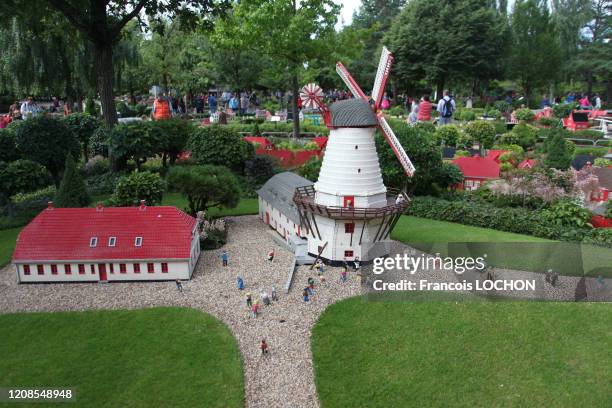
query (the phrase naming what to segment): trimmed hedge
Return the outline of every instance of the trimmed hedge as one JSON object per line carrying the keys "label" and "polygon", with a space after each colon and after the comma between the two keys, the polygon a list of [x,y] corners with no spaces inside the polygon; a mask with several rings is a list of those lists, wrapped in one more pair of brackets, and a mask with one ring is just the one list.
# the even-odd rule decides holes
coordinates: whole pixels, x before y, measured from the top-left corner
{"label": "trimmed hedge", "polygon": [[463,200],[449,201],[432,197],[414,197],[408,209],[407,214],[425,218],[452,222],[480,227],[487,228],[550,239],[568,241],[582,241],[590,230],[586,229],[570,228],[552,225],[540,212],[522,208],[498,208],[492,205]]}

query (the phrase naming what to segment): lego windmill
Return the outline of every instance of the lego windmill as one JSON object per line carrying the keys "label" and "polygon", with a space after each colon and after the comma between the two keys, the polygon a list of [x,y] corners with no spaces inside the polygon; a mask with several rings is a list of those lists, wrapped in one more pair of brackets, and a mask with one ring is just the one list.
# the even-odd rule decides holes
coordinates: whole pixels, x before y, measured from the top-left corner
{"label": "lego windmill", "polygon": [[389,234],[408,204],[408,197],[403,193],[386,188],[383,183],[374,137],[376,128],[379,128],[409,177],[416,170],[379,109],[393,59],[392,55],[384,46],[372,93],[373,105],[342,64],[337,63],[336,70],[355,98],[336,102],[328,107],[323,103],[321,89],[316,84],[308,84],[301,91],[303,106],[318,107],[322,112],[330,133],[318,180],[313,186],[296,188],[294,200],[300,211],[301,225],[308,233],[308,250],[311,255],[323,258],[332,263],[358,260],[366,262],[389,253]]}

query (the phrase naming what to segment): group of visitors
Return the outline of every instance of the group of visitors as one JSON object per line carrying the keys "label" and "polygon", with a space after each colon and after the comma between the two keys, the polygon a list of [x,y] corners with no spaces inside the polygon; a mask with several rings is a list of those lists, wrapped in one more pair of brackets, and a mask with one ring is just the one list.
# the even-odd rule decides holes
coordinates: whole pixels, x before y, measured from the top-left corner
{"label": "group of visitors", "polygon": [[[420,122],[430,122],[432,119],[432,111],[434,110],[434,106],[430,100],[430,95],[425,93],[417,103],[417,99],[409,98],[407,102],[410,106],[410,113],[408,117],[408,124],[414,124]],[[442,125],[451,123],[453,115],[456,109],[456,103],[448,90],[443,90],[443,96],[435,106],[436,111],[439,112],[438,120],[438,124]]]}

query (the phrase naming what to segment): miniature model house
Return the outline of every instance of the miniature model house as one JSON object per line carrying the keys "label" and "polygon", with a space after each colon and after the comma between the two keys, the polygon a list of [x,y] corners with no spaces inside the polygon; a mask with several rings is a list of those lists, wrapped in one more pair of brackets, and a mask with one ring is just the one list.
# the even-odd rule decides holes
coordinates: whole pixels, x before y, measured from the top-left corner
{"label": "miniature model house", "polygon": [[300,226],[300,217],[296,205],[293,201],[294,191],[299,187],[312,186],[312,182],[294,173],[288,172],[283,172],[274,176],[267,181],[258,192],[259,200],[259,216],[261,220],[272,228],[288,242],[292,235],[302,238],[306,238],[306,233]]}
{"label": "miniature model house", "polygon": [[200,254],[199,238],[196,219],[171,206],[147,207],[143,203],[138,207],[118,207],[104,208],[101,204],[96,208],[54,208],[51,202],[49,207],[43,211],[22,230],[18,237],[12,261],[16,268],[20,282],[58,282],[163,280],[190,279]]}

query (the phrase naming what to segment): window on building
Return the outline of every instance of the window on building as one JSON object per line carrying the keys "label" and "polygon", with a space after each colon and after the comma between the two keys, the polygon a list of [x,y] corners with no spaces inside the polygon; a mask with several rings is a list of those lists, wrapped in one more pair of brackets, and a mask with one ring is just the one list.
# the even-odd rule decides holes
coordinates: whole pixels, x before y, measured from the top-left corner
{"label": "window on building", "polygon": [[37,269],[38,275],[44,275],[44,266],[39,264],[38,266],[37,264]]}
{"label": "window on building", "polygon": [[78,264],[78,270],[80,275],[86,274],[85,273],[85,268],[84,264]]}
{"label": "window on building", "polygon": [[25,275],[30,275],[30,266],[28,265],[23,265],[24,276]]}
{"label": "window on building", "polygon": [[154,273],[154,264],[152,263],[147,263],[147,269],[148,273]]}
{"label": "window on building", "polygon": [[126,264],[122,263],[120,265],[120,273],[125,274],[126,272]]}
{"label": "window on building", "polygon": [[344,224],[345,228],[345,233],[354,233],[355,224],[353,223],[346,223]]}
{"label": "window on building", "polygon": [[92,248],[97,246],[98,238],[96,237],[91,237],[90,240],[90,247],[92,247]]}
{"label": "window on building", "polygon": [[353,251],[351,250],[345,250],[344,253],[344,257],[351,258],[349,257],[353,257]]}
{"label": "window on building", "polygon": [[64,267],[64,271],[66,275],[71,275],[71,265],[69,264],[65,264]]}
{"label": "window on building", "polygon": [[53,275],[57,275],[58,274],[57,265],[55,264],[51,264],[51,272]]}
{"label": "window on building", "polygon": [[111,274],[114,273],[114,264],[110,263],[109,266],[109,271]]}
{"label": "window on building", "polygon": [[133,263],[133,272],[136,273],[140,273],[140,265],[139,263],[135,263],[134,265]]}
{"label": "window on building", "polygon": [[167,273],[168,271],[168,264],[166,263],[161,263],[161,272],[163,273]]}
{"label": "window on building", "polygon": [[135,240],[135,246],[139,247],[142,246],[142,237],[136,237]]}
{"label": "window on building", "polygon": [[90,266],[90,270],[91,274],[95,274],[95,265],[93,264],[91,265]]}
{"label": "window on building", "polygon": [[109,237],[108,246],[111,247],[115,247],[116,245],[116,237]]}

